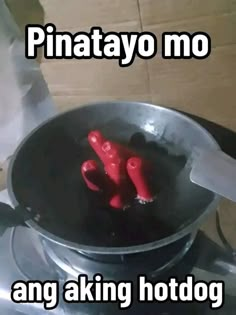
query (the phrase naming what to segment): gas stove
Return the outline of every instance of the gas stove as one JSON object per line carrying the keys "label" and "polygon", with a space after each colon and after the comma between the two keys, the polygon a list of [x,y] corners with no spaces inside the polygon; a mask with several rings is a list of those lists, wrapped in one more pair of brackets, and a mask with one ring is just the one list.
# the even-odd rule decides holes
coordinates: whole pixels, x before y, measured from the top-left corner
{"label": "gas stove", "polygon": [[[42,303],[17,304],[11,301],[11,286],[16,281],[57,281],[60,289],[59,296],[62,297],[61,292],[66,281],[77,280],[79,275],[86,274],[90,280],[96,274],[102,274],[105,279],[117,281],[122,280],[133,280],[139,274],[144,274],[153,281],[166,281],[171,277],[176,277],[180,280],[189,274],[194,275],[198,281],[224,280],[226,287],[226,304],[230,302],[230,310],[234,310],[236,291],[236,266],[228,252],[217,245],[200,232],[189,235],[184,239],[172,245],[168,245],[161,256],[158,249],[145,253],[130,255],[102,255],[90,254],[69,249],[40,237],[35,231],[26,227],[18,227],[8,230],[0,239],[0,296],[1,314],[5,315],[32,314],[89,314],[115,314],[120,312],[116,303],[65,303],[60,297],[58,307],[53,310],[45,310]],[[208,303],[201,304],[193,303],[140,303],[134,300],[132,307],[128,310],[122,310],[123,313],[132,314],[176,314],[180,313],[207,314],[211,312]],[[6,190],[0,194],[0,200],[10,204]],[[232,314],[225,307],[220,311],[213,310],[217,314]]]}
{"label": "gas stove", "polygon": [[[236,295],[236,284],[235,267],[227,254],[223,250],[200,233],[188,236],[189,240],[185,246],[186,242],[166,250],[166,255],[176,252],[168,264],[162,265],[158,250],[134,257],[119,256],[115,257],[111,256],[103,257],[99,255],[89,255],[85,253],[73,251],[41,238],[37,233],[26,227],[17,227],[6,232],[0,239],[0,305],[4,315],[31,314],[104,314],[115,314],[120,312],[116,304],[102,303],[65,303],[61,297],[57,309],[49,311],[44,309],[42,303],[36,304],[17,304],[11,301],[11,285],[16,281],[58,281],[60,293],[65,282],[69,280],[76,280],[79,275],[86,274],[91,279],[94,274],[100,273],[107,279],[117,280],[124,279],[125,275],[127,280],[132,280],[137,273],[145,274],[154,281],[166,280],[170,277],[177,277],[180,281],[188,274],[193,274],[198,280],[224,279],[226,284],[227,301],[231,299],[229,295]],[[167,303],[139,303],[135,300],[130,310],[122,310],[123,313],[132,314],[168,314],[187,313],[191,312],[207,314],[210,310],[208,304],[181,303],[175,304]],[[227,312],[218,314],[232,314]]]}

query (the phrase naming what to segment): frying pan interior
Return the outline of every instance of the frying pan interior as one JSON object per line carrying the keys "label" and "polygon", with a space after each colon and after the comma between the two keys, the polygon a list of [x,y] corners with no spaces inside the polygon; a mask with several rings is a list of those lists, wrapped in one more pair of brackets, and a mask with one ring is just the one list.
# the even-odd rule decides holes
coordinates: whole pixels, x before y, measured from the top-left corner
{"label": "frying pan interior", "polygon": [[[212,193],[191,183],[189,177],[191,162],[190,157],[195,146],[216,150],[218,146],[213,138],[200,126],[188,118],[174,111],[157,106],[140,103],[114,102],[89,105],[61,114],[41,126],[26,138],[19,147],[12,162],[11,171],[9,177],[10,191],[14,202],[29,206],[40,213],[41,217],[39,223],[31,222],[32,226],[51,239],[77,249],[90,249],[90,251],[103,252],[110,249],[119,251],[123,248],[133,249],[145,246],[158,247],[172,240],[177,239],[183,234],[191,231],[193,227],[216,203],[217,197]],[[119,211],[107,208],[104,204],[101,196],[89,191],[82,180],[80,172],[80,165],[87,159],[96,159],[95,154],[88,145],[87,134],[94,129],[98,129],[102,131],[105,137],[129,145],[151,161],[154,169],[154,176],[153,183],[158,193],[154,203],[146,205],[135,203],[126,211]]]}

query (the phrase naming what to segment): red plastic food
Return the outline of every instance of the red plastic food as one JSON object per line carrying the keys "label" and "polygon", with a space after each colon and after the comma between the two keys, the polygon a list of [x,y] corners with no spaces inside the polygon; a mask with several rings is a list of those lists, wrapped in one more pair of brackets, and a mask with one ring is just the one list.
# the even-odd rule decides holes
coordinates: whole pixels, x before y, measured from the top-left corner
{"label": "red plastic food", "polygon": [[121,158],[125,160],[126,160],[130,157],[135,155],[136,154],[124,146],[121,145],[112,141],[105,141],[103,144],[103,150],[106,154],[107,153],[115,151],[118,155]]}
{"label": "red plastic food", "polygon": [[93,130],[95,131],[91,131],[88,135],[88,141],[90,145],[98,156],[105,166],[105,164],[106,160],[104,159],[106,158],[105,155],[104,151],[102,149],[103,144],[106,140],[103,136],[101,132],[97,130]]}
{"label": "red plastic food", "polygon": [[81,167],[81,172],[84,180],[88,188],[94,191],[100,191],[104,189],[104,184],[103,175],[102,175],[96,162],[97,161],[92,160],[88,160],[84,162]]}
{"label": "red plastic food", "polygon": [[89,189],[96,191],[103,191],[105,194],[105,199],[112,208],[122,209],[132,202],[136,194],[140,200],[144,202],[151,202],[153,199],[153,195],[148,182],[147,178],[151,169],[150,163],[146,161],[124,146],[118,143],[106,139],[99,130],[94,130],[89,133],[88,138],[89,143],[103,164],[105,173],[101,172],[95,160],[89,160],[83,163],[81,169],[82,175]]}
{"label": "red plastic food", "polygon": [[113,189],[109,203],[111,207],[120,209],[124,208],[129,201],[130,197],[128,192],[127,190],[129,181],[126,172],[125,165],[125,161],[116,156],[116,159],[114,156],[111,162],[107,163],[105,170],[107,174],[113,183],[114,185],[114,189]]}
{"label": "red plastic food", "polygon": [[153,194],[149,186],[148,180],[147,180],[145,172],[145,164],[142,159],[143,158],[137,157],[131,157],[127,162],[127,171],[128,173],[130,178],[135,186],[137,193],[138,198],[143,201],[145,202],[149,202],[153,201]]}
{"label": "red plastic food", "polygon": [[103,143],[102,150],[104,152],[105,156],[105,166],[110,163],[112,162],[117,163],[118,161],[123,159],[123,157],[120,153],[116,148],[112,142],[108,141],[107,141]]}

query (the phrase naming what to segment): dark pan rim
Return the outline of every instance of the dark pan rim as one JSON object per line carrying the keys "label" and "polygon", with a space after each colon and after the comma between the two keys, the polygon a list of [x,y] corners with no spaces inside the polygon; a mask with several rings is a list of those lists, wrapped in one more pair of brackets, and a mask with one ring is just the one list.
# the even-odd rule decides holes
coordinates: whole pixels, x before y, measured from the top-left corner
{"label": "dark pan rim", "polygon": [[[191,233],[198,228],[207,216],[216,209],[221,198],[220,196],[215,194],[212,201],[205,210],[195,221],[184,227],[175,233],[169,236],[159,240],[139,245],[124,247],[104,247],[84,245],[73,242],[67,241],[62,238],[55,235],[42,228],[35,220],[28,220],[25,224],[37,231],[40,235],[53,242],[72,249],[89,253],[100,254],[131,254],[148,251],[162,247],[172,243]],[[60,117],[68,113],[72,113],[82,108],[89,106],[97,107],[99,104],[107,106],[115,104],[125,105],[139,105],[146,106],[150,108],[159,108],[159,110],[170,112],[174,114],[181,119],[189,122],[201,131],[211,142],[213,147],[216,151],[220,150],[220,146],[212,135],[207,130],[194,120],[175,110],[164,106],[141,102],[111,101],[109,102],[100,102],[90,103],[58,114],[42,123],[27,135],[18,146],[13,155],[10,161],[7,176],[7,185],[9,196],[14,207],[15,207],[19,204],[14,194],[12,182],[12,172],[15,161],[19,152],[24,145],[39,129]]]}

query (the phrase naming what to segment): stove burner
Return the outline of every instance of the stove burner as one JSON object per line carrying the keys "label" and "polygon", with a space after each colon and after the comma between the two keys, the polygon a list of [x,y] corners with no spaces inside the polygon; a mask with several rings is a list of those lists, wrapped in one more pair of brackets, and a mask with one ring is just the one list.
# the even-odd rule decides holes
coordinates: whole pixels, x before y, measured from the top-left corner
{"label": "stove burner", "polygon": [[27,280],[31,279],[43,281],[57,279],[57,275],[56,271],[51,269],[46,256],[38,235],[30,229],[22,227],[18,227],[13,229],[11,233],[10,242],[10,251],[16,266],[23,278]]}
{"label": "stove burner", "polygon": [[79,274],[87,274],[91,279],[95,273],[101,273],[105,278],[117,280],[126,278],[128,279],[136,277],[139,274],[146,273],[149,277],[154,278],[170,269],[182,259],[188,251],[195,239],[196,233],[194,233],[176,242],[162,248],[143,253],[124,255],[100,255],[74,251],[44,239],[41,240],[46,253],[51,259],[58,266],[67,273],[69,277],[73,277],[77,278]]}
{"label": "stove burner", "polygon": [[195,233],[165,247],[148,252],[130,255],[101,255],[75,251],[41,238],[30,229],[22,228],[17,228],[12,230],[10,243],[12,256],[17,267],[24,279],[35,279],[43,281],[51,279],[57,279],[63,274],[65,278],[77,278],[79,274],[86,274],[91,278],[96,273],[101,273],[105,278],[114,280],[135,278],[139,274],[144,273],[153,278],[169,270],[181,260],[188,251],[195,239]]}
{"label": "stove burner", "polygon": [[[164,248],[147,253],[131,255],[97,255],[81,252],[77,252],[43,239],[30,229],[22,227],[18,227],[12,231],[10,240],[11,252],[18,270],[25,279],[30,280],[58,280],[60,285],[63,286],[64,282],[77,277],[79,273],[85,273],[90,277],[95,273],[102,273],[106,278],[117,280],[123,279],[132,280],[132,277],[140,273],[146,273],[148,277],[155,277],[155,281],[168,279],[171,275],[182,279],[191,272],[196,260],[196,256],[199,256],[199,251],[195,244],[198,244],[198,236],[190,251],[188,251],[195,238],[195,234],[189,236]],[[178,313],[186,314],[191,313],[196,306],[191,304],[156,303],[146,303],[142,304],[134,302],[132,308],[123,312],[127,314],[159,314],[174,315]],[[62,304],[56,312],[59,314],[71,314],[75,315],[82,314],[96,315],[119,314],[120,312],[113,303],[71,304]]]}

